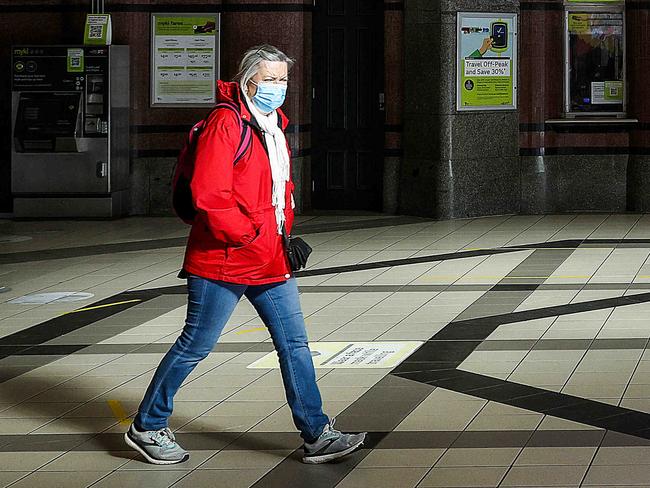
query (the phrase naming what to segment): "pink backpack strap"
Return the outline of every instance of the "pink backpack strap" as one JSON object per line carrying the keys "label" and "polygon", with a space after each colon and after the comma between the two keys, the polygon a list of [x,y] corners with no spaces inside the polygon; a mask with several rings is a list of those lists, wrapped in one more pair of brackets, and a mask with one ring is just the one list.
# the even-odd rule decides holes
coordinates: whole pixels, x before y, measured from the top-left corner
{"label": "pink backpack strap", "polygon": [[222,101],[217,104],[206,118],[195,126],[201,125],[199,132],[203,130],[207,124],[207,121],[212,113],[216,110],[223,108],[229,109],[235,113],[238,121],[241,135],[240,142],[234,158],[234,164],[236,164],[244,155],[250,146],[252,141],[252,133],[249,126],[243,122],[239,108],[233,103]]}

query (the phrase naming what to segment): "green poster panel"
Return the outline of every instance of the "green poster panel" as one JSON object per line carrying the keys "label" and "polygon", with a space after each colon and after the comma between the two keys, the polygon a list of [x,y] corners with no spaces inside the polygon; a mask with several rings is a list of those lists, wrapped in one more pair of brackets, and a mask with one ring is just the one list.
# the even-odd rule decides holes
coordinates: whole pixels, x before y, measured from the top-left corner
{"label": "green poster panel", "polygon": [[84,60],[84,50],[80,48],[68,48],[67,51],[67,72],[73,73],[76,72],[84,72],[85,67]]}
{"label": "green poster panel", "polygon": [[457,111],[504,110],[515,110],[517,105],[517,15],[513,13],[459,13],[457,25]]}

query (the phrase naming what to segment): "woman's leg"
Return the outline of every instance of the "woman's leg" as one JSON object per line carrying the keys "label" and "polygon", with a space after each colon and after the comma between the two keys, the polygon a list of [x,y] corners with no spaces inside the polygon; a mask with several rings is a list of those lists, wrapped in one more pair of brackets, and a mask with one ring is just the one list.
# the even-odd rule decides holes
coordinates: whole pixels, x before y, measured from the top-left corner
{"label": "woman's leg", "polygon": [[300,306],[298,291],[295,279],[291,279],[286,282],[259,286],[250,286],[246,291],[246,295],[253,305],[268,328],[278,355],[288,403],[291,408],[294,422],[306,442],[310,443],[319,437],[329,420],[322,410],[322,399],[317,385],[302,312]]}
{"label": "woman's leg", "polygon": [[153,431],[165,428],[173,409],[173,398],[183,382],[199,362],[211,352],[224,327],[245,290],[246,286],[214,281],[191,275],[188,279],[188,306],[186,322],[183,331],[159,365],[141,403],[134,424],[139,431]]}

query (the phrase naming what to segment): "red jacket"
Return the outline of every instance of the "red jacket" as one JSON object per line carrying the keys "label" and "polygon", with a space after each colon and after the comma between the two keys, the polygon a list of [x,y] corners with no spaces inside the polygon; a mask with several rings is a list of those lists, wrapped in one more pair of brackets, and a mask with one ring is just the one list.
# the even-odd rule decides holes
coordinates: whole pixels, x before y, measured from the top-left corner
{"label": "red jacket", "polygon": [[[252,126],[252,144],[235,166],[233,161],[242,135],[236,114],[227,109],[217,109],[211,116],[197,143],[194,172],[191,183],[194,204],[198,212],[190,233],[183,269],[188,273],[211,279],[240,284],[257,285],[283,281],[291,277],[291,270],[284,250],[283,237],[278,234],[274,208],[272,204],[272,178],[268,154],[265,147],[264,138],[241,95],[238,83],[219,81],[217,87],[218,102],[229,101],[239,106],[243,123]],[[290,234],[294,217],[292,207],[293,181],[288,181],[286,187],[285,203],[286,229]],[[288,126],[288,119],[278,110],[283,130]]]}

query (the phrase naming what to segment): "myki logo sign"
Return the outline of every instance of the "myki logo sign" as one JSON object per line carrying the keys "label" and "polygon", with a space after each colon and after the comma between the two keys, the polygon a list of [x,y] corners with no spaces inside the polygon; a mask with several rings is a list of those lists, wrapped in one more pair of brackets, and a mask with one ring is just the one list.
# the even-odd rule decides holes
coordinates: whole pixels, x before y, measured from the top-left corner
{"label": "myki logo sign", "polygon": [[25,56],[29,55],[29,48],[16,48],[18,49],[14,49],[14,55],[17,56]]}

